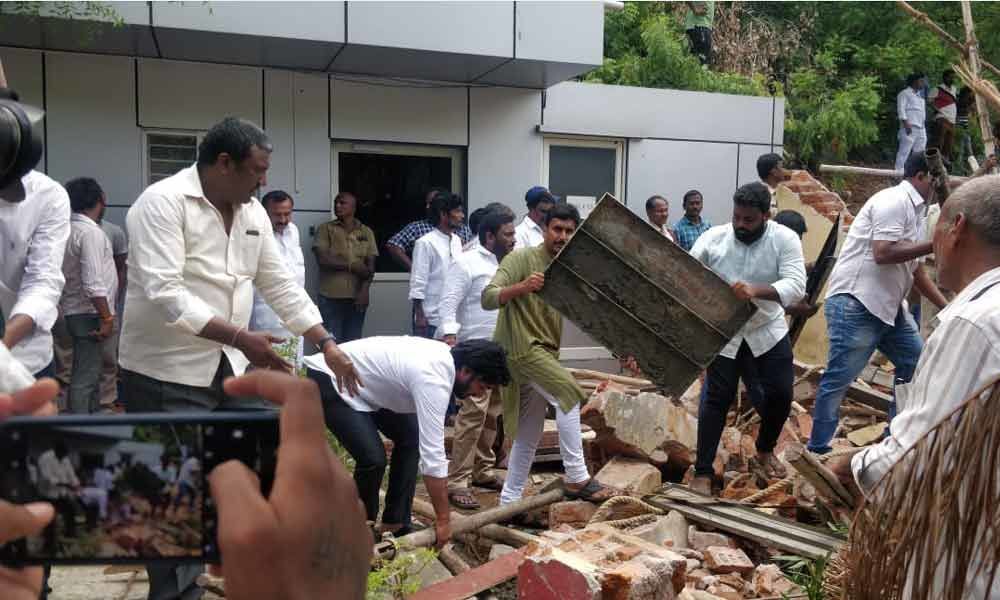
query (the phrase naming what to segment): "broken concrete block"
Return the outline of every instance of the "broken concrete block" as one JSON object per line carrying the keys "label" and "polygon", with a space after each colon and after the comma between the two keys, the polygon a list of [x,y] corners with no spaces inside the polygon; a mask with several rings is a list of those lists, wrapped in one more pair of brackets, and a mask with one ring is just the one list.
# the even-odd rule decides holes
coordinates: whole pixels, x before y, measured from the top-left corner
{"label": "broken concrete block", "polygon": [[615,457],[604,466],[594,478],[600,483],[621,490],[627,494],[640,496],[651,493],[660,488],[662,483],[662,475],[659,469],[645,461],[621,457]]}
{"label": "broken concrete block", "polygon": [[489,561],[493,561],[500,557],[515,551],[517,550],[513,547],[507,545],[499,543],[495,543],[490,547],[489,557]]}
{"label": "broken concrete block", "polygon": [[691,572],[701,568],[701,561],[694,559],[686,559],[687,568],[687,572]]}
{"label": "broken concrete block", "polygon": [[713,574],[708,575],[704,576],[697,583],[695,588],[704,590],[714,586],[718,584],[719,580],[718,576]]}
{"label": "broken concrete block", "polygon": [[743,594],[732,587],[721,583],[706,589],[705,591],[725,600],[743,600]]}
{"label": "broken concrete block", "polygon": [[667,546],[676,551],[687,548],[688,543],[687,539],[688,525],[686,518],[677,511],[671,511],[668,515],[659,518],[655,521],[629,530],[629,534],[656,545]]}
{"label": "broken concrete block", "polygon": [[724,546],[711,546],[705,549],[705,566],[711,571],[718,574],[731,573],[750,573],[754,571],[755,566],[749,558],[741,549]]}
{"label": "broken concrete block", "polygon": [[700,561],[704,561],[704,556],[702,552],[688,548],[679,548],[673,547],[670,549],[677,553],[686,558],[693,558]]}
{"label": "broken concrete block", "polygon": [[742,593],[752,591],[752,586],[738,574],[734,573],[727,573],[719,576],[719,582],[734,589],[735,590]]}
{"label": "broken concrete block", "polygon": [[699,568],[692,570],[687,570],[685,577],[686,585],[689,587],[696,587],[704,577],[712,576],[711,573],[704,569],[699,567]]}
{"label": "broken concrete block", "polygon": [[578,531],[561,543],[545,542],[529,549],[518,573],[518,597],[522,599],[561,600],[596,600],[601,598],[644,599],[670,599],[684,587],[687,560],[677,554],[606,526],[596,525]]}
{"label": "broken concrete block", "polygon": [[633,397],[612,388],[593,395],[581,411],[581,422],[591,427],[596,433],[596,442],[610,455],[647,459],[658,449],[667,454],[669,461],[680,469],[685,468],[691,463],[690,449],[696,448],[697,419],[680,403],[661,395],[650,393],[642,393]]}
{"label": "broken concrete block", "polygon": [[677,600],[724,600],[719,597],[705,591],[690,588],[686,588],[677,596]]}
{"label": "broken concrete block", "polygon": [[876,423],[848,433],[846,437],[854,445],[860,447],[872,444],[880,438],[886,429],[885,423]]}
{"label": "broken concrete block", "polygon": [[709,547],[716,546],[725,546],[735,548],[736,544],[731,538],[723,534],[712,532],[705,532],[697,530],[694,526],[691,526],[688,533],[689,547],[694,550],[704,553]]}
{"label": "broken concrete block", "polygon": [[597,506],[590,502],[582,500],[575,501],[567,501],[555,503],[549,506],[548,525],[551,528],[555,528],[561,525],[566,524],[578,528],[582,528],[586,525],[597,510]]}

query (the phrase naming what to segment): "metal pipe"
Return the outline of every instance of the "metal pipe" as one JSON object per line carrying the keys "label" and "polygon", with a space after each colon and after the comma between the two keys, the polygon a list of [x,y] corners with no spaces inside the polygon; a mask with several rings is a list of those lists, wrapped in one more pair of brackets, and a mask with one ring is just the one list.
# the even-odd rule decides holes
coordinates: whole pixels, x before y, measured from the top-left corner
{"label": "metal pipe", "polygon": [[605,11],[610,10],[620,11],[624,9],[625,5],[624,1],[607,0],[603,1]]}

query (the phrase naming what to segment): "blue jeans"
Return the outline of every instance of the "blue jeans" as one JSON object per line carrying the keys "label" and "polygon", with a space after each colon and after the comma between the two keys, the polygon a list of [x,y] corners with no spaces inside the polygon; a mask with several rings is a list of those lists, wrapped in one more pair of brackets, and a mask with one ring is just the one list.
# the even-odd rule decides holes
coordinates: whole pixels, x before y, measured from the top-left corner
{"label": "blue jeans", "polygon": [[357,309],[353,298],[342,299],[329,298],[319,294],[318,305],[323,320],[324,326],[335,338],[337,343],[341,344],[361,338],[365,319],[366,311]]}
{"label": "blue jeans", "polygon": [[922,341],[912,316],[900,307],[893,325],[888,325],[868,311],[862,303],[849,294],[837,294],[825,301],[825,311],[830,347],[827,367],[821,378],[813,414],[813,427],[808,447],[812,452],[823,453],[831,451],[830,443],[838,425],[840,403],[848,387],[862,373],[876,347],[895,364],[896,381],[907,382],[911,380],[922,349]]}

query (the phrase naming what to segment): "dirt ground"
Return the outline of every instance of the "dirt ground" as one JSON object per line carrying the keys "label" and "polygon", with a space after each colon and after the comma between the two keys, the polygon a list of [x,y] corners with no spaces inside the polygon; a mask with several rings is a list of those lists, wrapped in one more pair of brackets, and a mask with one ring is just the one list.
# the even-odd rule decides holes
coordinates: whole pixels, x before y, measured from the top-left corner
{"label": "dirt ground", "polygon": [[[50,585],[53,591],[48,597],[53,600],[145,600],[148,592],[148,581],[144,568],[131,573],[119,573],[112,575],[104,575],[105,567],[56,567],[52,570]],[[220,597],[206,592],[204,600],[220,600]]]}

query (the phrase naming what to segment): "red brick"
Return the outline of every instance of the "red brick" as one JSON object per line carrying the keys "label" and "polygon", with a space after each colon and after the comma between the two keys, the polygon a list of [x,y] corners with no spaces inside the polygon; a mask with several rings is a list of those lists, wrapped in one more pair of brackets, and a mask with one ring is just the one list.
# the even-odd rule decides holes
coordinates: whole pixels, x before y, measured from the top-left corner
{"label": "red brick", "polygon": [[725,573],[752,573],[755,567],[745,553],[740,549],[723,546],[710,546],[705,551],[705,566],[714,573],[724,574]]}
{"label": "red brick", "polygon": [[555,503],[549,506],[548,526],[551,530],[561,525],[566,524],[580,528],[584,527],[589,521],[598,508],[592,503],[587,501],[579,500],[577,501],[567,501]]}

